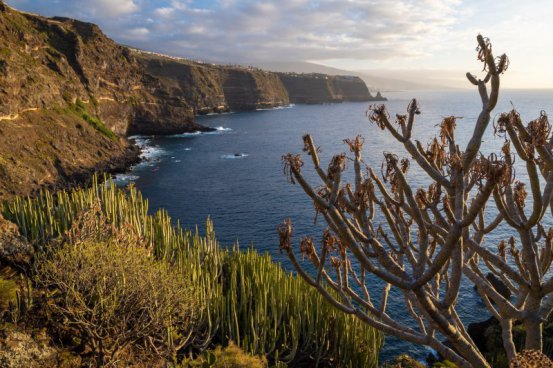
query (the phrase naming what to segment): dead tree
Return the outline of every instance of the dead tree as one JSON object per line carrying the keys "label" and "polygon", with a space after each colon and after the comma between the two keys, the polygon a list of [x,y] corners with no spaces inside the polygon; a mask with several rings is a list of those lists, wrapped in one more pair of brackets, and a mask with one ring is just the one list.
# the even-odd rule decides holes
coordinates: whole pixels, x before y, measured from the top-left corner
{"label": "dead tree", "polygon": [[[416,190],[409,183],[407,173],[411,161],[385,152],[381,176],[362,161],[363,137],[343,141],[350,147],[351,159],[344,153],[334,156],[326,171],[321,168],[317,147],[310,135],[304,136],[304,151],[309,155],[323,186],[310,185],[302,173],[303,162],[300,155],[283,155],[284,170],[293,183],[299,183],[327,224],[320,247],[309,237],[302,239],[299,250],[315,268],[314,272],[296,257],[292,244],[292,223],[288,220],[279,227],[280,248],[288,254],[298,273],[336,307],[346,313],[352,314],[388,335],[433,348],[446,358],[462,367],[491,367],[467,332],[457,313],[458,296],[463,277],[474,284],[490,312],[500,322],[504,347],[509,360],[516,355],[512,327],[515,321],[523,322],[526,332],[525,349],[542,350],[542,325],[553,309],[553,279],[548,273],[552,261],[553,229],[545,230],[541,223],[552,201],[553,183],[553,139],[546,113],[524,126],[516,110],[501,114],[494,124],[495,133],[506,138],[501,152],[484,157],[480,152],[482,138],[490,123],[490,114],[497,104],[501,74],[509,67],[506,55],[494,58],[489,40],[478,35],[478,59],[484,63],[485,78],[481,80],[467,72],[467,78],[478,89],[482,102],[482,109],[474,126],[474,133],[463,151],[455,141],[456,118],[450,115],[440,123],[438,136],[425,146],[411,137],[419,107],[415,98],[409,103],[406,115],[397,114],[394,123],[383,105],[371,106],[368,111],[369,120],[393,136],[427,175],[430,186]],[[391,287],[402,291],[405,306],[418,327],[410,327],[394,318],[386,307]],[[503,223],[511,227],[513,236],[491,247],[483,241]],[[513,300],[501,295],[486,278],[486,271],[495,274],[514,294]],[[515,158],[523,161],[530,182],[515,181],[513,165]],[[354,183],[343,184],[342,177],[348,160],[353,161]],[[384,281],[384,288],[367,281],[375,276]],[[486,206],[493,209],[494,218],[485,219]],[[378,305],[370,298],[377,293],[382,296]],[[377,211],[384,220],[380,222],[374,217]],[[442,341],[443,337],[449,341],[448,347]]]}

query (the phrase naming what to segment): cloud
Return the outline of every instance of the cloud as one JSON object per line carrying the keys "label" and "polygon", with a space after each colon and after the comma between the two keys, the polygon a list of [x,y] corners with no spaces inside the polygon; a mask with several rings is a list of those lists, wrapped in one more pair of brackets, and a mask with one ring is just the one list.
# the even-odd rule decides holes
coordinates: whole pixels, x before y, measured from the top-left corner
{"label": "cloud", "polygon": [[112,18],[130,14],[139,11],[140,9],[135,0],[47,0],[43,1],[23,0],[8,0],[7,3],[19,9],[25,10],[45,15],[51,16],[56,15],[74,17],[92,21],[99,24],[103,18]]}
{"label": "cloud", "polygon": [[179,55],[210,60],[246,62],[261,60],[324,60],[345,58],[356,59],[386,60],[392,57],[417,56],[427,52],[424,47],[454,24],[459,0],[426,0],[422,1],[400,0],[283,0],[275,1],[239,0],[211,0],[205,1],[183,0],[44,0],[39,2],[28,0],[11,0],[14,4],[27,10],[54,15],[72,16],[97,23],[112,37],[121,42],[138,42],[138,47]]}

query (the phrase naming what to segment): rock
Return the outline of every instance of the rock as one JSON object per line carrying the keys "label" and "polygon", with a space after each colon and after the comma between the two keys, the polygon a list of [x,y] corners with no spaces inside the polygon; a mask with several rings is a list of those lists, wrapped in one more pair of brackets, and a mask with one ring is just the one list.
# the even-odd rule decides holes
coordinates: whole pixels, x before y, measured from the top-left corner
{"label": "rock", "polygon": [[499,324],[497,320],[493,317],[488,318],[490,319],[484,320],[486,321],[470,323],[467,328],[467,331],[477,346],[480,351],[488,351],[487,342],[487,334],[488,328]]}
{"label": "rock", "polygon": [[374,99],[377,101],[387,101],[387,98],[386,98],[382,96],[380,91],[378,91]]}
{"label": "rock", "polygon": [[376,99],[370,93],[365,83],[359,77],[353,76],[331,76],[323,74],[313,73],[277,73],[286,88],[291,103],[298,103],[313,104],[328,103],[348,101],[372,101]]}
{"label": "rock", "polygon": [[508,299],[511,297],[511,292],[509,288],[504,284],[502,280],[497,277],[493,274],[489,273],[486,275],[486,279],[491,283],[495,290],[505,298]]}
{"label": "rock", "polygon": [[57,353],[55,349],[42,342],[35,341],[29,334],[18,331],[12,331],[7,333],[6,337],[0,340],[0,367],[7,368],[19,368],[21,367],[32,368],[53,367],[57,366]]}
{"label": "rock", "polygon": [[33,247],[24,237],[20,235],[19,231],[16,225],[6,220],[0,215],[0,264],[21,265],[25,266],[29,264],[33,254]]}
{"label": "rock", "polygon": [[[511,299],[510,298],[512,294],[509,288],[504,284],[502,280],[497,277],[493,274],[489,272],[486,276],[486,278],[498,293],[502,295],[502,296],[507,299]],[[477,289],[476,284],[474,287],[475,291]],[[492,303],[494,303],[492,299]]]}
{"label": "rock", "polygon": [[425,366],[414,359],[407,355],[401,355],[394,359],[392,365],[388,365],[388,367],[393,368],[425,368]]}

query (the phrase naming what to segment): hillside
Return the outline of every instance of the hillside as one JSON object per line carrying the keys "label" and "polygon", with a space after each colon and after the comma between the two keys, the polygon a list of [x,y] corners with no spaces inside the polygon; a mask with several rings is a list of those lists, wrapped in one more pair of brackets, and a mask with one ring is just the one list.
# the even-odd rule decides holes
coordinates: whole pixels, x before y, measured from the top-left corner
{"label": "hillside", "polygon": [[15,10],[0,2],[0,198],[31,194],[41,187],[66,187],[86,180],[93,171],[121,171],[138,159],[138,151],[125,137],[137,134],[154,135],[173,134],[210,129],[195,123],[195,115],[215,112],[253,110],[295,103],[317,103],[374,100],[363,82],[357,77],[336,77],[321,75],[266,72],[257,68],[201,63],[136,50],[116,44],[94,24],[61,17],[48,18]]}
{"label": "hillside", "polygon": [[43,186],[66,186],[81,181],[95,171],[114,171],[123,169],[136,160],[137,152],[123,137],[130,132],[153,131],[160,133],[170,133],[206,129],[193,122],[193,109],[183,101],[170,98],[171,94],[157,79],[146,74],[127,49],[116,44],[102,33],[96,25],[63,18],[48,18],[17,12],[0,2],[0,143],[0,198],[30,193]]}

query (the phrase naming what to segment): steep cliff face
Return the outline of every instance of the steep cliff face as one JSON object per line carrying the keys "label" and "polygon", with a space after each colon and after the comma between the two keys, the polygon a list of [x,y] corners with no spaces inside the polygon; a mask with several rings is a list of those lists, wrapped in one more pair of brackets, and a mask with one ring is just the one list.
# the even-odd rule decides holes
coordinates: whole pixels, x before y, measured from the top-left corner
{"label": "steep cliff face", "polygon": [[308,104],[340,102],[347,101],[381,101],[386,99],[380,97],[373,97],[365,84],[359,77],[351,76],[332,76],[314,73],[310,74],[284,73],[277,73],[288,92],[289,98],[292,103],[304,103]]}
{"label": "steep cliff face", "polygon": [[196,114],[204,114],[214,112],[254,110],[261,108],[268,108],[283,105],[289,103],[287,92],[279,78],[273,73],[258,70],[192,62],[182,59],[174,59],[140,52],[136,52],[136,56],[144,69],[161,80],[172,92],[187,101],[189,105],[193,107]]}
{"label": "steep cliff face", "polygon": [[0,1],[0,198],[30,193],[42,186],[66,185],[86,177],[93,171],[111,171],[123,168],[137,157],[136,151],[122,136],[128,133],[154,132],[169,133],[203,129],[193,121],[193,110],[187,102],[175,97],[156,78],[146,75],[127,48],[116,45],[94,25],[63,18],[47,18],[15,11]]}
{"label": "steep cliff face", "polygon": [[254,110],[284,105],[291,103],[304,103],[311,104],[350,101],[381,101],[386,100],[379,94],[373,98],[365,84],[359,77],[349,76],[332,76],[321,74],[276,73],[257,69],[200,63],[182,59],[172,58],[146,52],[134,51],[135,55],[144,69],[161,80],[175,94],[186,100],[194,109],[195,114],[204,114],[214,112]]}

